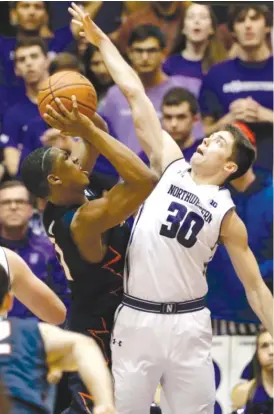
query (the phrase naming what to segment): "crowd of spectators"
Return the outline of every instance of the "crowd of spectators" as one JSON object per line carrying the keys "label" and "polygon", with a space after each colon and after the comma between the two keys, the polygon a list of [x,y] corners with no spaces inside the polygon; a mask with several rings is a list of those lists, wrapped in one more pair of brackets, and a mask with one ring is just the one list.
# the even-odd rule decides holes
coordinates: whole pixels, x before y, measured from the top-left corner
{"label": "crowd of spectators", "polygon": [[[250,245],[255,255],[264,279],[272,290],[273,258],[273,184],[272,180],[273,158],[273,76],[272,31],[273,10],[270,2],[249,2],[239,5],[222,2],[222,6],[210,6],[204,2],[95,2],[80,2],[96,22],[113,40],[139,76],[164,128],[179,145],[188,161],[205,135],[215,132],[229,122],[243,130],[256,147],[257,159],[253,167],[242,177],[231,182],[229,186],[238,213],[248,229]],[[5,3],[9,21],[0,37],[0,154],[0,244],[18,252],[27,262],[35,274],[55,290],[69,309],[69,291],[64,274],[54,255],[52,246],[41,228],[40,214],[44,208],[40,200],[34,200],[20,181],[20,166],[24,158],[33,150],[44,145],[66,148],[66,137],[48,126],[39,114],[37,103],[40,83],[50,75],[62,70],[78,71],[88,77],[95,87],[98,97],[98,111],[107,123],[111,134],[130,148],[147,163],[149,162],[136,137],[129,105],[118,87],[114,85],[98,49],[88,44],[79,36],[78,29],[70,23],[66,9],[70,2],[17,1]],[[212,313],[213,328],[216,335],[255,335],[259,330],[259,322],[249,306],[242,287],[224,250],[221,245],[207,270],[209,284],[208,305]],[[94,170],[107,189],[120,178],[105,157],[99,156]],[[33,316],[17,301],[12,314],[24,318]],[[220,8],[226,16],[225,22],[220,19]],[[237,391],[235,407],[239,408]]]}

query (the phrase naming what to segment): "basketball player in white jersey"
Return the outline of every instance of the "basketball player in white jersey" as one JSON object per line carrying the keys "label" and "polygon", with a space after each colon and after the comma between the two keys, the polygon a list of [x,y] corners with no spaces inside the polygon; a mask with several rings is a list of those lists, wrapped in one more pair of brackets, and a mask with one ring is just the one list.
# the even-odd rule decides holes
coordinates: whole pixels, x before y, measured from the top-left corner
{"label": "basketball player in white jersey", "polygon": [[16,298],[22,303],[34,314],[40,319],[49,323],[59,325],[65,321],[66,315],[66,309],[63,303],[49,287],[37,277],[33,273],[29,267],[19,255],[9,249],[0,246],[0,263],[8,273],[10,278],[11,289]]}
{"label": "basketball player in white jersey", "polygon": [[116,408],[120,414],[148,414],[155,390],[160,380],[172,414],[213,414],[215,395],[214,373],[210,352],[212,335],[210,313],[205,306],[204,296],[208,293],[205,273],[207,264],[212,258],[219,241],[225,245],[239,277],[244,285],[250,305],[268,330],[273,334],[273,303],[271,294],[264,283],[254,256],[249,248],[245,226],[237,215],[229,191],[221,187],[227,180],[238,177],[245,173],[255,159],[254,149],[246,137],[235,127],[229,126],[203,140],[188,165],[184,159],[180,149],[170,136],[162,130],[155,111],[138,77],[122,58],[117,50],[104,33],[77,6],[73,5],[73,15],[83,29],[87,39],[99,48],[109,72],[128,100],[131,107],[138,137],[160,179],[158,184],[138,213],[129,243],[124,278],[124,296],[122,304],[117,310],[112,342],[113,372],[115,383]]}

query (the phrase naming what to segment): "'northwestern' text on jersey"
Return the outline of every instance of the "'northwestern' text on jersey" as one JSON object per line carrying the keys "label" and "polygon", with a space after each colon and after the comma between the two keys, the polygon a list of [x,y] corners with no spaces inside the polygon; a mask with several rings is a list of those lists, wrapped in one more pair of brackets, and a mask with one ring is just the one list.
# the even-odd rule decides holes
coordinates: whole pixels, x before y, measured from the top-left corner
{"label": "'northwestern' text on jersey", "polygon": [[165,171],[158,184],[139,211],[135,221],[128,249],[125,270],[125,292],[139,298],[159,302],[177,302],[195,299],[202,297],[207,293],[207,285],[205,274],[208,262],[212,259],[218,243],[222,221],[227,212],[234,207],[229,191],[216,185],[199,185],[194,182],[190,173],[190,165],[183,159],[179,159],[171,164]]}

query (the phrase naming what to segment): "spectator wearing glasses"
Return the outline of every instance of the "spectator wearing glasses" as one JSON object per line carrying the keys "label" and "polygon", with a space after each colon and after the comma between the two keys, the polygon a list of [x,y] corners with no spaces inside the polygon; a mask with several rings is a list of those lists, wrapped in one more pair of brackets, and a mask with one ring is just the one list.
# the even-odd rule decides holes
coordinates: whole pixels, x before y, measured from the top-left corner
{"label": "spectator wearing glasses", "polygon": [[[23,258],[35,275],[44,282],[57,294],[68,308],[69,302],[69,293],[67,280],[61,267],[56,258],[54,249],[51,243],[47,237],[41,234],[37,235],[29,226],[33,213],[32,201],[29,193],[24,185],[19,181],[7,181],[0,186],[0,245],[13,251]],[[15,299],[13,308],[10,315],[22,318],[34,317],[33,313],[17,299]]]}
{"label": "spectator wearing glasses", "polygon": [[207,135],[219,130],[226,124],[241,121],[248,124],[257,137],[257,147],[258,151],[256,165],[272,170],[273,161],[273,57],[269,48],[269,39],[272,23],[271,15],[267,6],[248,3],[242,5],[230,6],[228,16],[228,25],[233,34],[238,45],[239,57],[213,66],[203,80],[199,102],[204,121],[205,131]]}
{"label": "spectator wearing glasses", "polygon": [[[144,25],[136,28],[132,33],[129,39],[128,48],[128,57],[132,66],[139,76],[144,86],[147,95],[150,99],[160,118],[162,100],[167,91],[174,87],[184,87],[193,93],[197,96],[199,88],[199,82],[194,79],[187,78],[180,76],[168,77],[162,70],[162,63],[166,55],[166,48],[165,38],[162,32],[157,26],[149,25]],[[137,154],[141,153],[141,147],[136,136],[132,118],[130,106],[118,87],[115,85],[109,89],[101,113],[106,120],[115,137],[125,144]],[[194,132],[195,138],[202,136],[201,122],[197,126]]]}

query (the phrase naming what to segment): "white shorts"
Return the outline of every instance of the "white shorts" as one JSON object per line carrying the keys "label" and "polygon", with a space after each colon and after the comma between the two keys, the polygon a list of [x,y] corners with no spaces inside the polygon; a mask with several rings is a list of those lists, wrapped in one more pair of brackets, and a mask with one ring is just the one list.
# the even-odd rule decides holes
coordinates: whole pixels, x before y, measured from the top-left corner
{"label": "white shorts", "polygon": [[170,315],[149,313],[136,310],[121,304],[116,313],[116,321],[114,327],[111,344],[112,354],[112,368],[115,384],[115,391],[116,407],[119,414],[149,414],[150,408],[158,382],[162,384],[166,399],[172,414],[212,414],[215,400],[215,390],[214,371],[211,356],[211,345],[212,337],[210,313],[207,308],[196,312]]}

